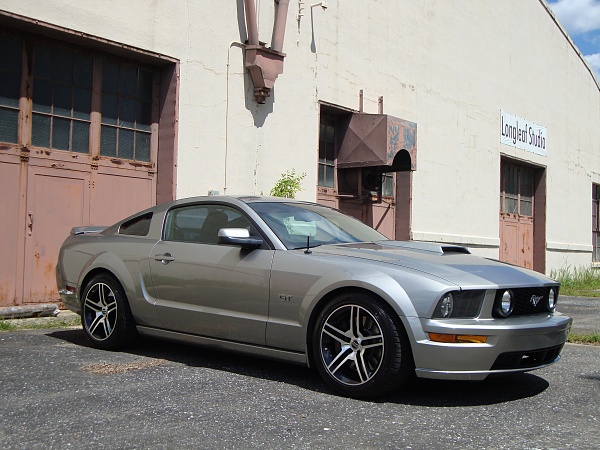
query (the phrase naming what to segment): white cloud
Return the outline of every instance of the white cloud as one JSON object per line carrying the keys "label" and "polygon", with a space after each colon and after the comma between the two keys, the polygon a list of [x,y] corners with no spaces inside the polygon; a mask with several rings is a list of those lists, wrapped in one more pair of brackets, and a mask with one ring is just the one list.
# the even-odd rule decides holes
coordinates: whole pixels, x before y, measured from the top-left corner
{"label": "white cloud", "polygon": [[570,34],[575,35],[584,33],[595,30],[600,30],[600,0],[560,0],[548,4],[561,23],[567,30]]}
{"label": "white cloud", "polygon": [[596,74],[597,77],[600,78],[600,53],[595,53],[597,54],[586,55],[585,58],[589,64]]}

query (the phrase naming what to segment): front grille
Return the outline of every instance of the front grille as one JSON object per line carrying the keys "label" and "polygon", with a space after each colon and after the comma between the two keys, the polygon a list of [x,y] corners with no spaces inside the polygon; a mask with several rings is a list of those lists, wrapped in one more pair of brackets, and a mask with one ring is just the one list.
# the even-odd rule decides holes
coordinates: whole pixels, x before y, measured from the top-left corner
{"label": "front grille", "polygon": [[[531,288],[521,288],[511,289],[515,297],[514,302],[514,308],[511,316],[526,315],[544,313],[548,313],[547,305],[550,289],[550,287],[533,287]],[[496,295],[496,305],[498,305],[504,292],[503,290],[499,290]]]}
{"label": "front grille", "polygon": [[563,345],[544,349],[521,352],[509,352],[503,353],[498,356],[491,369],[492,370],[530,369],[554,362],[560,354]]}

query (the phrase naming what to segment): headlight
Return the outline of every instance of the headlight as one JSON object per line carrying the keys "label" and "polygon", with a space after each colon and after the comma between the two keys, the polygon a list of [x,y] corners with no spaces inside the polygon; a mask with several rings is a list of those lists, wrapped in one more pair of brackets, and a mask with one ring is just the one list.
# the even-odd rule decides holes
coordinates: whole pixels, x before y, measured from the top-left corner
{"label": "headlight", "polygon": [[514,306],[514,293],[510,290],[505,290],[504,292],[500,291],[496,298],[494,310],[494,315],[501,317],[508,317],[512,313]]}
{"label": "headlight", "polygon": [[454,300],[453,302],[453,297],[451,293],[446,293],[442,298],[439,303],[439,311],[441,315],[441,317],[446,318],[451,316],[453,310]]}
{"label": "headlight", "polygon": [[485,290],[474,290],[472,291],[455,291],[444,293],[437,303],[431,318],[473,318],[478,315],[484,298]]}
{"label": "headlight", "polygon": [[553,312],[555,311],[557,301],[558,297],[558,289],[556,288],[551,288],[549,292],[547,304],[547,307],[548,311]]}

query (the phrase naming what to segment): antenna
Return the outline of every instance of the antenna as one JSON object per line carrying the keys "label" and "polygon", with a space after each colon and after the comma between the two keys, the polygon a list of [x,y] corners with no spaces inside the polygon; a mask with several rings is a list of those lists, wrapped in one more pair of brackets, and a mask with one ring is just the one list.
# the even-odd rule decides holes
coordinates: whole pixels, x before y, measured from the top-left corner
{"label": "antenna", "polygon": [[307,235],[307,240],[306,249],[304,253],[306,254],[310,254],[313,252],[310,249],[310,237],[311,236]]}

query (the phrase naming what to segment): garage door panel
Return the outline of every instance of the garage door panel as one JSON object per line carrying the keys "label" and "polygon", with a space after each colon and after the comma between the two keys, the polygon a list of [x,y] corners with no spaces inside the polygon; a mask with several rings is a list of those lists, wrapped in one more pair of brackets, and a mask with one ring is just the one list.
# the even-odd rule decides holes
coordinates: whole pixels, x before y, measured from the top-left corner
{"label": "garage door panel", "polygon": [[15,263],[18,259],[18,234],[19,222],[18,218],[19,200],[19,181],[20,165],[18,162],[12,163],[0,161],[0,191],[2,194],[2,212],[0,215],[0,246],[3,256],[0,260],[0,306],[11,306],[15,304],[17,297],[17,287],[16,282],[18,270]]}
{"label": "garage door panel", "polygon": [[90,224],[95,225],[110,225],[130,215],[154,205],[153,179],[149,177],[133,177],[129,174],[97,173],[93,176],[91,195]]}

